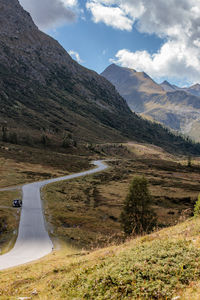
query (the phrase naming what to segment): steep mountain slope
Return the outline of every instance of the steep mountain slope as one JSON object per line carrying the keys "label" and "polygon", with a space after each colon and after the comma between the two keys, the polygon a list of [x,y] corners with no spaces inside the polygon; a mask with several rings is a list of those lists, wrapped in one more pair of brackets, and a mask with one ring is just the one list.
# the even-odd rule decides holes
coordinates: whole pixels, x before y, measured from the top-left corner
{"label": "steep mountain slope", "polygon": [[163,146],[168,149],[178,149],[183,152],[188,151],[199,152],[199,145],[195,146],[169,133],[160,126],[143,120],[131,112],[125,101],[116,91],[113,85],[102,76],[81,66],[72,59],[57,41],[38,30],[28,13],[24,11],[17,0],[0,0],[0,99],[1,107],[0,116],[1,122],[7,122],[7,128],[17,128],[18,134],[22,135],[24,131],[37,136],[40,132],[50,133],[61,138],[66,133],[72,133],[78,140],[95,142],[110,141],[122,141],[126,139],[132,139],[154,143]]}
{"label": "steep mountain slope", "polygon": [[149,95],[156,94],[164,94],[164,90],[149,77],[146,73],[142,72],[136,72],[135,70],[127,68],[122,68],[112,63],[101,75],[107,79],[113,84],[114,84],[118,91],[126,100],[129,106],[133,111],[140,112],[144,112],[144,105],[146,100],[148,100]]}
{"label": "steep mountain slope", "polygon": [[200,84],[196,84],[190,87],[185,89],[186,91],[196,96],[200,97]]}
{"label": "steep mountain slope", "polygon": [[[140,113],[147,118],[153,119],[166,126],[174,130],[177,130],[190,136],[197,141],[200,141],[200,97],[197,97],[199,85],[188,88],[180,88],[170,84],[169,82],[165,81],[160,85],[156,84],[149,76],[144,73],[133,71],[132,69],[124,68],[115,65],[111,65],[101,74],[106,78],[112,83],[113,83],[121,95],[126,99],[129,106],[132,110]],[[141,73],[143,77],[141,80]]]}
{"label": "steep mountain slope", "polygon": [[[76,63],[56,41],[38,30],[28,13],[23,10],[17,0],[10,1],[0,0],[0,18],[1,22],[0,37],[0,73],[1,119],[7,120],[9,125],[16,127],[16,122],[19,127],[29,126],[32,129],[40,130],[42,128],[50,130],[56,130],[60,128],[70,131],[77,131],[77,124],[79,124],[78,133],[81,136],[88,135],[89,138],[96,135],[100,138],[103,126],[104,133],[107,138],[111,136],[119,138],[122,135],[111,128],[120,126],[114,116],[120,110],[124,116],[130,115],[129,110],[124,101],[116,92],[113,86],[95,73],[83,68]],[[110,123],[110,118],[113,120],[113,124]],[[91,119],[87,119],[90,115]]]}
{"label": "steep mountain slope", "polygon": [[165,81],[160,84],[161,87],[167,92],[180,91],[184,91],[190,94],[195,96],[200,97],[200,84],[196,84],[191,86],[192,87],[183,87],[181,88],[175,85],[170,84],[169,82],[165,80]]}
{"label": "steep mountain slope", "polygon": [[160,84],[161,87],[167,92],[172,92],[177,90],[177,88],[169,83],[169,82],[165,80],[165,81]]}

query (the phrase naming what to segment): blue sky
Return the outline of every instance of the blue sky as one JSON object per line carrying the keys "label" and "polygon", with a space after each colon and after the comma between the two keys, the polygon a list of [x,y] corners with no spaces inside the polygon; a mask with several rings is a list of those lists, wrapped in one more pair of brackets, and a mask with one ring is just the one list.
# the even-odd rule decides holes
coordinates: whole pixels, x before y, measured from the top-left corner
{"label": "blue sky", "polygon": [[152,53],[158,50],[163,42],[164,41],[155,35],[141,34],[135,28],[130,32],[109,27],[102,22],[97,24],[92,21],[91,16],[86,10],[85,12],[86,20],[79,19],[74,23],[68,24],[55,30],[47,30],[47,33],[59,41],[64,48],[68,51],[73,50],[79,54],[81,59],[80,63],[86,67],[100,73],[111,63],[110,59],[114,59],[116,54],[122,47],[133,51],[142,50],[147,50]]}
{"label": "blue sky", "polygon": [[132,68],[138,71],[143,71],[152,77],[155,81],[159,82],[166,80],[181,86],[200,83],[200,0],[98,0],[19,0],[23,7],[30,13],[38,27],[59,41],[72,57],[83,65],[100,73],[113,61],[120,66]]}

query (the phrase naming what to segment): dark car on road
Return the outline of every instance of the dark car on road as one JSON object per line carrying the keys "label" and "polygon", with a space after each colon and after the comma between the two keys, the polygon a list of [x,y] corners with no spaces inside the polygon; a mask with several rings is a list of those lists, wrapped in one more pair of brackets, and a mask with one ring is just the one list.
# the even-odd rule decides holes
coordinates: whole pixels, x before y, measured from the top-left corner
{"label": "dark car on road", "polygon": [[16,200],[13,200],[13,207],[21,207],[22,205],[22,200],[18,199],[14,199]]}

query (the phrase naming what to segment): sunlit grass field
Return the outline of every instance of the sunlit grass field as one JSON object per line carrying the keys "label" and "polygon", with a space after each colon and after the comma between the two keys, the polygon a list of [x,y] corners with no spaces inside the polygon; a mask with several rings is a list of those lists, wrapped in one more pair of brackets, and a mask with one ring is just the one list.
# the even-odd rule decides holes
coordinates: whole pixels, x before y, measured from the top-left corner
{"label": "sunlit grass field", "polygon": [[[83,161],[80,165],[81,157],[76,156],[72,165],[70,154],[63,160],[62,168],[60,157],[52,163],[53,153],[46,161],[41,153],[34,150],[34,158],[27,157],[23,162],[23,155],[16,160],[14,158],[14,149],[8,152],[8,156],[1,152],[0,158],[1,172],[0,180],[2,188],[43,179],[76,172],[80,170],[91,168],[89,161],[93,159],[103,158],[108,160],[109,169],[101,173],[69,181],[60,182],[46,186],[42,191],[45,218],[47,222],[47,227],[54,243],[54,250],[51,254],[36,262],[5,271],[0,272],[0,299],[14,299],[26,297],[33,299],[136,299],[170,299],[179,296],[183,299],[199,299],[200,253],[200,218],[191,218],[194,204],[200,191],[200,164],[198,158],[192,158],[192,167],[187,166],[187,157],[177,157],[169,154],[157,147],[134,143],[126,145],[92,145],[93,155],[83,157]],[[158,217],[158,225],[152,235],[132,236],[130,240],[126,240],[120,226],[120,215],[130,182],[135,175],[145,175],[148,179],[150,191],[153,197],[152,206]],[[7,218],[10,227],[4,231],[4,237],[1,241],[2,245],[11,247],[16,235],[19,218],[19,213],[11,207],[13,198],[20,198],[20,189],[0,192],[0,207],[0,218]],[[66,169],[64,165],[66,160]]]}
{"label": "sunlit grass field", "polygon": [[173,227],[161,230],[147,236],[137,237],[118,246],[115,245],[88,253],[66,245],[55,251],[51,254],[37,262],[9,270],[0,272],[0,291],[1,299],[16,299],[16,297],[32,297],[36,299],[129,299],[171,299],[179,295],[183,299],[198,299],[199,292],[200,260],[200,219],[192,219]]}

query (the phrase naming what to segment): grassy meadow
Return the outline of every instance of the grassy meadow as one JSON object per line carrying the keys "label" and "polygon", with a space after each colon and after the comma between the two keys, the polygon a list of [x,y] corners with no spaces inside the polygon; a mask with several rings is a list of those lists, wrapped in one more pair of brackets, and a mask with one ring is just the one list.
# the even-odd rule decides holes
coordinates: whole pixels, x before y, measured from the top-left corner
{"label": "grassy meadow", "polygon": [[124,241],[124,237],[120,223],[120,214],[122,210],[124,200],[128,191],[129,185],[133,177],[137,175],[143,175],[148,179],[150,191],[153,197],[152,204],[152,208],[156,213],[158,220],[157,228],[162,228],[173,225],[185,220],[193,215],[193,207],[200,192],[200,165],[198,160],[192,162],[192,168],[187,167],[187,159],[174,157],[154,146],[150,147],[145,145],[129,144],[127,155],[107,162],[110,168],[103,172],[73,180],[54,183],[43,188],[43,195],[45,210],[45,215],[51,229],[52,237],[60,238],[63,241],[72,244],[81,249],[93,249],[105,246],[111,243],[118,243]]}
{"label": "grassy meadow", "polygon": [[74,247],[64,246],[39,261],[9,270],[0,272],[0,299],[6,300],[7,299],[12,300],[22,297],[29,297],[33,299],[49,300],[70,299],[165,299],[171,299],[175,297],[180,297],[176,299],[199,299],[200,254],[199,250],[200,244],[200,219],[196,218],[166,229],[161,230],[145,236],[135,238],[120,245],[113,245],[105,248],[90,252],[79,250]]}
{"label": "grassy meadow", "polygon": [[[192,218],[194,204],[200,192],[200,158],[192,158],[192,166],[189,168],[187,157],[174,156],[157,147],[143,144],[131,143],[125,145],[117,144],[88,145],[81,156],[74,153],[58,153],[42,149],[22,148],[12,145],[0,147],[0,188],[11,187],[17,185],[19,188],[9,191],[0,191],[0,220],[9,225],[1,232],[0,247],[6,251],[12,246],[16,235],[19,219],[19,213],[11,207],[12,199],[20,197],[20,185],[24,183],[72,173],[91,168],[90,161],[94,159],[105,159],[110,167],[104,172],[68,181],[59,182],[45,186],[42,191],[45,217],[49,231],[54,243],[54,251],[49,255],[38,261],[8,270],[0,272],[0,299],[18,299],[25,297],[44,300],[71,299],[169,299],[176,297],[180,299],[199,299],[200,253],[200,218]],[[150,191],[153,197],[152,206],[158,217],[158,224],[153,233],[149,235],[133,236],[127,241],[121,229],[119,218],[129,185],[134,175],[145,175],[148,179]]]}

